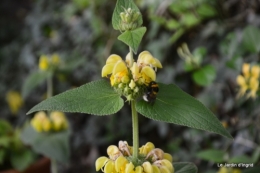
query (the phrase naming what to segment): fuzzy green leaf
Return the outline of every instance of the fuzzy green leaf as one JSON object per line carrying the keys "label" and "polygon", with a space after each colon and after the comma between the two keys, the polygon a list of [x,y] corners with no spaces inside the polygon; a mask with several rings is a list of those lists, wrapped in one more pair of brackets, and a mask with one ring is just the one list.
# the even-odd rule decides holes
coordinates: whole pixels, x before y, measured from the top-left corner
{"label": "fuzzy green leaf", "polygon": [[154,104],[149,104],[143,100],[136,102],[136,107],[137,111],[146,117],[156,120],[186,126],[211,132],[219,134],[229,138],[233,138],[225,129],[220,122],[213,113],[200,102],[194,98],[183,91],[174,84],[167,85],[159,83],[159,89],[160,89]]}
{"label": "fuzzy green leaf", "polygon": [[125,43],[126,44],[131,47],[135,54],[137,53],[138,48],[143,36],[144,35],[146,31],[146,27],[142,27],[138,28],[134,30],[130,31],[126,31],[120,35],[119,34],[118,39]]}
{"label": "fuzzy green leaf", "polygon": [[175,162],[173,163],[174,169],[174,173],[197,173],[198,170],[195,164],[187,162]]}
{"label": "fuzzy green leaf", "polygon": [[[135,12],[139,12],[141,15],[139,8],[134,4],[133,0],[117,0],[116,6],[113,13],[112,18],[112,24],[114,29],[116,30],[120,30],[120,26],[121,20],[120,13],[125,11],[123,10],[126,9],[130,8],[135,10]],[[143,22],[142,19],[142,17],[139,17],[137,21],[138,26],[141,26]]]}
{"label": "fuzzy green leaf", "polygon": [[31,145],[34,151],[52,159],[54,159],[58,161],[59,162],[67,162],[69,159],[70,154],[69,145],[69,131],[67,130],[62,131],[53,133],[39,133],[35,131],[32,127],[32,126],[28,125],[22,132],[21,135],[21,139],[25,144],[30,145]]}
{"label": "fuzzy green leaf", "polygon": [[110,85],[108,81],[104,80],[99,80],[97,81],[91,82],[74,89],[69,90],[60,94],[43,101],[32,108],[27,114],[29,114],[38,111],[45,110],[52,111],[56,110],[64,112],[72,112],[85,113],[97,115],[108,115],[113,114],[119,111],[122,107],[124,103],[122,98],[113,89]]}

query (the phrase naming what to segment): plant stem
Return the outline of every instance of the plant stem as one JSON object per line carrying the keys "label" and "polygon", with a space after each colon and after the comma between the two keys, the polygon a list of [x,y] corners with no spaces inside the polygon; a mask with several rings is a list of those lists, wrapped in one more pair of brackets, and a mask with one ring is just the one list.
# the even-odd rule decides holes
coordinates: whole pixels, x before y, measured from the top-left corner
{"label": "plant stem", "polygon": [[50,74],[47,79],[47,98],[48,98],[52,97],[53,93],[53,87],[52,76],[54,75]]}
{"label": "plant stem", "polygon": [[135,105],[135,100],[132,100],[131,102],[132,118],[133,135],[133,157],[137,159],[138,158],[139,148],[139,133],[138,120],[138,116]]}
{"label": "plant stem", "polygon": [[58,171],[57,167],[57,164],[55,159],[51,159],[51,173],[58,173],[57,169]]}
{"label": "plant stem", "polygon": [[[48,98],[52,97],[53,93],[53,85],[52,76],[54,75],[50,74],[47,79],[47,98]],[[57,164],[56,160],[55,159],[51,159],[51,173],[58,173]]]}

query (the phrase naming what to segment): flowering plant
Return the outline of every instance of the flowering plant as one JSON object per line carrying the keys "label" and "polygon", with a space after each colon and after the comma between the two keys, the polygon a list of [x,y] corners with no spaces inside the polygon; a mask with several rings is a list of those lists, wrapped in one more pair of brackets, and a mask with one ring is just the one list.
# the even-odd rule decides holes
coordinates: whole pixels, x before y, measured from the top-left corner
{"label": "flowering plant", "polygon": [[133,130],[133,146],[129,146],[127,142],[120,141],[118,147],[114,146],[109,146],[107,152],[109,157],[101,157],[96,160],[96,170],[101,170],[106,173],[119,172],[143,172],[147,173],[156,172],[178,172],[181,168],[183,172],[197,172],[195,165],[188,163],[176,163],[172,164],[172,160],[171,156],[160,149],[154,147],[153,143],[148,143],[139,149],[138,126],[138,113],[148,118],[160,121],[182,125],[219,134],[229,138],[232,138],[212,112],[197,100],[192,97],[173,84],[156,83],[156,74],[157,68],[162,68],[162,63],[148,51],[142,51],[138,56],[137,62],[134,59],[134,53],[137,54],[139,45],[147,28],[142,26],[142,17],[138,7],[134,4],[132,0],[118,0],[113,14],[112,21],[113,27],[121,32],[118,39],[129,46],[129,50],[124,61],[119,55],[113,54],[109,56],[101,73],[101,77],[108,77],[111,81],[103,80],[99,80],[88,83],[78,88],[73,89],[47,99],[32,108],[27,114],[42,110],[55,111],[87,113],[97,115],[107,115],[116,113],[124,106],[124,99],[131,105]]}

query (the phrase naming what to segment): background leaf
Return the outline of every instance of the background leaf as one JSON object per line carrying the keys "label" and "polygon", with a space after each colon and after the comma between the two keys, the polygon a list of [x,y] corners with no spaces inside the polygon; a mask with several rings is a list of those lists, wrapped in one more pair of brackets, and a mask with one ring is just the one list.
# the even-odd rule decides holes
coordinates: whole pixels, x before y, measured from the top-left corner
{"label": "background leaf", "polygon": [[46,71],[36,71],[38,72],[30,73],[32,74],[28,77],[27,78],[22,87],[22,95],[24,99],[36,86],[40,84],[45,80],[51,75],[51,73]]}
{"label": "background leaf", "polygon": [[10,160],[13,167],[18,170],[21,171],[25,170],[26,168],[32,164],[35,160],[35,153],[34,153],[30,150],[27,149],[27,150],[18,151],[14,152],[11,153]]}
{"label": "background leaf", "polygon": [[144,35],[146,31],[146,27],[142,27],[138,28],[134,30],[130,31],[126,31],[120,35],[119,34],[118,39],[125,43],[126,44],[131,47],[135,54],[137,53],[138,48],[143,36]]}
{"label": "background leaf", "polygon": [[216,76],[216,72],[215,68],[211,65],[207,65],[198,70],[193,73],[192,77],[195,82],[199,85],[203,86],[207,86],[211,84],[214,80]]}
{"label": "background leaf", "polygon": [[173,162],[174,169],[174,173],[197,173],[198,170],[195,164],[187,162],[175,162],[174,164]]}
{"label": "background leaf", "polygon": [[50,98],[38,104],[31,109],[28,114],[32,113],[36,111],[45,110],[52,110],[52,111],[56,110],[64,112],[70,112],[87,113],[97,115],[106,115],[113,114],[120,110],[124,104],[123,100],[120,95],[115,92],[108,81],[102,80],[91,82],[74,89],[69,90],[60,94]]}
{"label": "background leaf", "polygon": [[218,163],[226,161],[224,160],[225,152],[221,150],[211,149],[207,150],[205,150],[198,153],[197,156],[199,158],[209,161],[215,162]]}
{"label": "background leaf", "polygon": [[260,33],[259,29],[253,26],[248,26],[244,29],[243,36],[243,45],[245,48],[246,49],[252,53],[256,53],[260,51]]}
{"label": "background leaf", "polygon": [[[112,23],[113,27],[115,30],[119,30],[120,23],[121,19],[120,14],[122,12],[124,12],[124,8],[126,9],[130,8],[135,10],[135,12],[140,12],[141,15],[141,13],[138,7],[134,4],[133,0],[117,0],[116,6],[113,13],[112,18]],[[142,17],[139,17],[137,22],[139,27],[140,26],[141,26],[143,22],[142,19]]]}
{"label": "background leaf", "polygon": [[32,127],[33,126],[27,125],[21,134],[21,138],[24,143],[31,146],[35,152],[42,154],[47,157],[53,159],[57,160],[59,162],[67,162],[69,159],[70,154],[69,145],[69,131],[67,130],[62,131],[53,133],[52,132],[48,133],[39,133],[35,131]]}
{"label": "background leaf", "polygon": [[225,129],[220,122],[213,113],[200,102],[194,98],[183,91],[174,84],[167,85],[159,83],[159,88],[160,90],[158,94],[155,102],[153,105],[148,103],[143,100],[136,102],[136,107],[137,111],[146,117],[156,120],[181,125],[212,132],[222,135],[229,138],[233,138]]}

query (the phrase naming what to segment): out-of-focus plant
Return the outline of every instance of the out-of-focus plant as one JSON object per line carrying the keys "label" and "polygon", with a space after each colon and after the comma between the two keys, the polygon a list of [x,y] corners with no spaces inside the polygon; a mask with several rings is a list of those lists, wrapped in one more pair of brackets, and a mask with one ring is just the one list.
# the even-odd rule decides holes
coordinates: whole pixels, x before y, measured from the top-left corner
{"label": "out-of-focus plant", "polygon": [[[210,162],[218,163],[218,167],[220,167],[218,173],[242,173],[244,168],[248,169],[249,172],[251,168],[252,173],[254,172],[253,170],[254,166],[256,166],[260,156],[260,147],[258,146],[259,147],[256,146],[253,153],[250,157],[244,154],[236,156],[231,156],[229,153],[222,150],[214,149],[210,149],[201,151],[197,153],[197,157]],[[226,166],[229,165],[231,166]]]}
{"label": "out-of-focus plant", "polygon": [[138,59],[135,62],[134,53],[137,54],[141,40],[146,31],[146,27],[141,26],[143,22],[142,16],[137,6],[130,0],[118,0],[113,14],[112,21],[113,28],[121,32],[117,38],[129,46],[129,50],[124,61],[119,55],[113,54],[109,56],[102,70],[101,75],[110,79],[110,83],[106,80],[100,80],[88,83],[78,88],[70,90],[53,97],[49,98],[35,106],[27,114],[37,111],[45,110],[50,111],[59,110],[65,112],[77,112],[98,115],[104,115],[113,114],[119,111],[124,105],[124,101],[121,97],[125,98],[127,102],[131,104],[133,131],[133,147],[128,146],[127,142],[119,142],[119,146],[109,146],[107,152],[109,157],[100,157],[96,162],[96,170],[101,170],[106,173],[117,172],[144,172],[148,173],[157,172],[172,172],[177,171],[188,172],[197,172],[196,166],[190,163],[171,163],[171,156],[164,153],[161,149],[152,147],[147,144],[149,149],[139,148],[139,139],[138,112],[147,117],[152,119],[186,126],[216,133],[227,137],[232,138],[212,112],[198,101],[184,92],[173,84],[168,85],[161,83],[156,83],[156,76],[157,68],[162,68],[162,63],[148,51],[143,51],[138,55]]}
{"label": "out-of-focus plant", "polygon": [[35,87],[39,85],[45,81],[47,81],[47,85],[50,86],[47,95],[51,96],[53,91],[52,90],[53,86],[52,81],[53,76],[59,74],[63,72],[70,71],[74,69],[80,65],[85,61],[84,59],[74,58],[73,60],[63,61],[59,54],[54,53],[56,54],[48,55],[41,55],[39,59],[39,69],[28,76],[23,85],[22,90],[22,94],[23,98],[26,98]]}
{"label": "out-of-focus plant", "polygon": [[204,65],[202,64],[203,60],[205,57],[207,52],[205,48],[203,47],[199,47],[197,48],[191,53],[186,43],[185,42],[182,46],[177,49],[177,51],[179,55],[184,61],[184,68],[186,72],[191,72],[192,74],[192,78],[196,84],[203,86],[207,86],[213,83],[214,80],[216,76],[216,71],[213,65]]}
{"label": "out-of-focus plant", "polygon": [[[51,159],[51,167],[52,173],[57,173],[58,171],[57,166],[57,162],[61,163],[68,162],[70,154],[69,147],[69,138],[70,134],[69,125],[64,113],[57,111],[50,111],[46,113],[41,111],[36,113],[32,119],[29,125],[26,125],[21,135],[23,142],[31,146],[32,146],[33,150],[38,153],[43,155]],[[42,75],[40,80],[47,80],[47,98],[51,97],[53,93],[53,85],[52,78],[56,71],[61,66],[61,62],[60,57],[56,54],[51,56],[41,55],[39,62],[39,72],[38,74]],[[36,76],[33,76],[33,78],[28,78],[29,82],[26,84],[31,83]],[[28,92],[28,90],[25,91]]]}
{"label": "out-of-focus plant", "polygon": [[16,91],[10,91],[8,92],[7,92],[6,96],[6,100],[8,104],[12,114],[16,115],[23,104],[23,100],[20,93]]}
{"label": "out-of-focus plant", "polygon": [[257,92],[259,89],[259,82],[260,70],[260,66],[256,65],[250,66],[250,64],[246,63],[244,63],[242,69],[243,75],[241,75],[237,76],[237,82],[240,88],[239,90],[238,97],[242,97],[242,96],[246,95],[247,98],[251,98],[250,97],[254,99],[257,97]]}
{"label": "out-of-focus plant", "polygon": [[[161,25],[165,27],[169,30],[174,32],[170,39],[171,42],[174,42],[180,38],[186,31],[195,26],[200,24],[201,22],[205,20],[213,17],[217,15],[217,12],[215,6],[215,0],[211,1],[203,0],[196,0],[192,1],[188,0],[175,0],[175,1],[162,3],[158,2],[158,5],[162,5],[160,9],[158,9],[158,14],[154,14],[154,12],[151,12],[151,19],[157,22]],[[166,6],[167,8],[164,7]]]}
{"label": "out-of-focus plant", "polygon": [[6,120],[0,119],[0,170],[9,168],[5,165],[10,165],[15,169],[20,171],[24,171],[29,165],[33,163],[36,158],[36,154],[32,152],[29,148],[24,145],[20,139],[20,131],[17,129],[13,129],[12,127]]}

